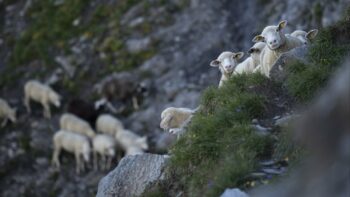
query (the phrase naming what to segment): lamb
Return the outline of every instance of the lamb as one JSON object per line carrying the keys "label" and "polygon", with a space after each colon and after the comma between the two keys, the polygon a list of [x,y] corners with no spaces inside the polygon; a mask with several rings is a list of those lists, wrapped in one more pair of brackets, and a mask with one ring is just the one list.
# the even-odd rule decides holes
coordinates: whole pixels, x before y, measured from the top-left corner
{"label": "lamb", "polygon": [[276,26],[266,26],[261,34],[254,37],[253,42],[265,42],[267,46],[261,53],[260,58],[260,72],[269,78],[271,68],[279,57],[284,53],[303,44],[299,39],[292,36],[283,34],[282,30],[286,27],[288,21],[282,21]]}
{"label": "lamb", "polygon": [[124,150],[126,154],[126,155],[130,155],[143,154],[145,150],[148,150],[147,138],[146,136],[142,137],[139,136],[132,132],[128,130],[123,130],[118,132],[117,132],[115,137],[118,145],[120,145],[120,148]]}
{"label": "lamb", "polygon": [[102,164],[102,170],[105,170],[110,169],[113,157],[114,157],[116,153],[115,150],[116,146],[116,142],[114,138],[108,135],[103,134],[99,134],[94,137],[92,141],[93,148],[94,162],[94,169],[96,170],[98,169],[98,165],[97,158],[98,160],[98,155],[100,155]]}
{"label": "lamb", "polygon": [[24,103],[26,107],[28,112],[31,113],[30,102],[30,100],[33,100],[37,102],[41,103],[44,108],[44,117],[49,118],[51,118],[50,106],[50,103],[57,107],[60,107],[60,95],[48,86],[39,82],[35,80],[31,80],[26,83],[24,87],[24,91],[25,95]]}
{"label": "lamb", "polygon": [[14,123],[16,123],[16,109],[12,109],[6,101],[0,98],[0,118],[2,118],[4,119],[1,125],[1,127],[5,127],[8,121],[9,120],[10,120]]}
{"label": "lamb", "polygon": [[[53,136],[54,149],[52,161],[52,164],[59,169],[60,167],[59,156],[62,149],[75,155],[76,163],[76,173],[79,174],[81,170],[82,171],[83,171],[85,167],[84,163],[89,162],[90,158],[90,154],[91,150],[88,138],[82,135],[68,131],[64,130],[60,130]],[[83,158],[83,161],[81,161],[81,158]]]}
{"label": "lamb", "polygon": [[262,51],[266,45],[264,42],[259,42],[255,44],[250,48],[248,52],[251,55],[248,58],[239,64],[237,66],[235,69],[234,74],[251,73],[253,73],[255,69],[260,63],[260,55]]}
{"label": "lamb", "polygon": [[314,40],[318,33],[318,30],[316,29],[314,29],[307,32],[301,30],[297,30],[290,34],[290,35],[299,39],[302,43],[302,44],[307,45],[311,43],[312,41],[313,40]]}
{"label": "lamb", "polygon": [[211,61],[210,66],[214,67],[218,67],[222,75],[219,84],[219,88],[222,87],[223,83],[226,81],[227,81],[234,71],[238,63],[238,60],[242,58],[244,55],[244,53],[242,52],[235,53],[233,52],[229,52],[225,51],[227,52],[222,52],[216,60]]}
{"label": "lamb", "polygon": [[96,122],[96,130],[99,132],[111,135],[111,136],[115,136],[117,132],[123,130],[124,128],[124,127],[121,121],[111,115],[107,114],[103,114],[99,116]]}
{"label": "lamb", "polygon": [[166,109],[161,113],[161,120],[160,127],[165,130],[172,132],[177,130],[175,129],[180,129],[186,126],[193,116],[193,114],[197,111],[196,109],[194,110],[186,108],[180,108],[170,107]]}
{"label": "lamb", "polygon": [[78,133],[85,136],[92,138],[95,136],[95,132],[94,131],[89,124],[89,123],[78,117],[72,114],[66,113],[62,115],[60,119],[60,128],[64,130],[67,130],[73,132]]}

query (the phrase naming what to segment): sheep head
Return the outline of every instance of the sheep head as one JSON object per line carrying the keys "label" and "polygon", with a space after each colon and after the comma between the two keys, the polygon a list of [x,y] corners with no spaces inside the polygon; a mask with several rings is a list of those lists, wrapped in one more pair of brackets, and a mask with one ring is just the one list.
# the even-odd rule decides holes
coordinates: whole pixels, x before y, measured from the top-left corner
{"label": "sheep head", "polygon": [[291,36],[298,38],[304,45],[308,45],[309,44],[314,40],[318,33],[318,30],[317,29],[313,29],[308,32],[300,30],[297,30],[292,33],[291,32]]}
{"label": "sheep head", "polygon": [[50,91],[48,95],[49,99],[50,102],[57,107],[60,107],[61,103],[60,102],[61,98],[58,94],[53,91]]}
{"label": "sheep head", "polygon": [[147,138],[145,135],[144,137],[138,138],[136,141],[137,145],[143,150],[148,150],[149,146],[148,148],[147,139]]}
{"label": "sheep head", "polygon": [[242,52],[236,52],[238,53],[230,52],[222,52],[216,60],[211,61],[210,66],[214,67],[218,67],[222,74],[228,74],[232,73],[238,64],[238,60],[242,58],[244,55],[244,53]]}
{"label": "sheep head", "polygon": [[253,42],[265,42],[267,45],[271,50],[275,50],[277,49],[285,43],[285,36],[282,31],[286,26],[287,25],[287,21],[282,21],[276,26],[269,26],[265,27],[261,34],[254,37]]}
{"label": "sheep head", "polygon": [[248,54],[250,54],[250,55],[253,59],[255,61],[259,61],[260,59],[260,55],[263,49],[265,48],[266,44],[263,42],[259,42],[255,44],[249,49]]}

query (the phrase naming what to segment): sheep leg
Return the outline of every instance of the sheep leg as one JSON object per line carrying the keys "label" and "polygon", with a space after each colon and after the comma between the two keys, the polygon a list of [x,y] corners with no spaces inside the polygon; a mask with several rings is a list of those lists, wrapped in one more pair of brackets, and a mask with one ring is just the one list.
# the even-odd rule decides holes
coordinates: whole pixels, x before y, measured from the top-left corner
{"label": "sheep leg", "polygon": [[44,112],[44,117],[50,119],[51,117],[50,107],[48,103],[47,102],[43,102]]}
{"label": "sheep leg", "polygon": [[80,174],[81,162],[79,153],[75,153],[76,165],[76,173],[79,174]]}
{"label": "sheep leg", "polygon": [[112,161],[112,157],[110,157],[112,156],[108,157],[107,166],[107,170],[111,168]]}
{"label": "sheep leg", "polygon": [[106,170],[105,166],[106,160],[105,156],[106,157],[105,155],[101,155],[101,168],[102,170]]}
{"label": "sheep leg", "polygon": [[2,128],[5,127],[8,121],[8,118],[5,118],[2,122],[1,126]]}
{"label": "sheep leg", "polygon": [[26,108],[28,113],[30,114],[31,113],[30,100],[28,96],[25,96],[24,103],[24,104]]}
{"label": "sheep leg", "polygon": [[98,157],[97,159],[98,156],[96,151],[93,151],[94,163],[94,170],[97,171],[98,171],[98,165],[97,161]]}
{"label": "sheep leg", "polygon": [[132,99],[133,106],[135,110],[138,110],[139,108],[137,97],[133,96]]}
{"label": "sheep leg", "polygon": [[52,165],[53,165],[59,169],[60,169],[59,155],[61,150],[59,147],[55,147],[52,160]]}

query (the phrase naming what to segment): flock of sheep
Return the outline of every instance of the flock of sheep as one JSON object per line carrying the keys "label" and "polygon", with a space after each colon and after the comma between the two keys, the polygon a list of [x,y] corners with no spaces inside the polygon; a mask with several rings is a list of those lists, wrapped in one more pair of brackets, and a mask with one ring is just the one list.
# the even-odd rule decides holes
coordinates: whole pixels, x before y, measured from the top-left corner
{"label": "flock of sheep", "polygon": [[[87,121],[73,114],[65,113],[60,117],[59,125],[61,129],[55,133],[53,137],[53,143],[54,149],[52,163],[55,167],[60,168],[59,156],[62,149],[63,150],[74,154],[76,161],[76,172],[79,174],[85,167],[85,162],[90,162],[90,153],[93,152],[94,161],[93,163],[96,170],[100,167],[102,170],[110,169],[112,160],[116,155],[116,149],[120,149],[124,151],[126,156],[127,155],[143,154],[148,148],[147,138],[139,136],[129,130],[125,129],[121,121],[109,114],[100,114],[95,123],[97,134]],[[50,104],[58,107],[62,106],[60,102],[61,98],[59,94],[55,92],[52,88],[35,80],[31,80],[26,83],[24,87],[24,105],[26,106],[28,113],[31,113],[30,100],[40,103],[43,107],[43,116],[51,119]],[[5,100],[0,99],[0,117],[4,118],[2,125],[3,128],[6,124],[10,119],[14,124],[16,121],[16,113]]]}
{"label": "flock of sheep", "polygon": [[[269,77],[272,67],[278,58],[284,53],[301,46],[310,44],[313,39],[315,38],[318,33],[318,29],[311,30],[307,32],[301,30],[297,30],[290,34],[284,34],[283,29],[287,26],[287,21],[282,21],[276,26],[274,25],[265,27],[260,35],[255,36],[253,40],[256,43],[250,48],[248,52],[251,55],[239,64],[239,60],[244,56],[244,52],[230,52],[226,51],[221,53],[218,58],[210,62],[210,66],[214,67],[218,67],[222,75],[219,84],[219,88],[233,75],[247,73],[255,73],[259,72],[265,76]],[[185,131],[184,129],[189,122],[190,122],[193,115],[200,107],[199,107],[194,110],[186,108],[178,108],[170,107],[163,111],[161,115],[161,122],[160,127],[172,133],[180,135]]]}
{"label": "flock of sheep", "polygon": [[[116,156],[116,149],[121,149],[128,155],[142,154],[148,147],[147,138],[139,136],[129,130],[125,129],[121,121],[109,114],[103,114],[98,117],[95,123],[96,132],[87,121],[75,115],[68,113],[64,113],[60,119],[60,130],[54,134],[53,139],[54,151],[52,161],[53,165],[60,168],[59,156],[62,149],[75,155],[76,163],[76,172],[79,173],[85,168],[85,162],[90,162],[90,153],[93,152],[94,160],[94,168],[109,169],[111,166],[112,158]],[[232,75],[239,74],[260,72],[269,78],[269,73],[273,65],[280,55],[294,48],[308,44],[314,39],[319,30],[312,30],[308,32],[297,30],[290,34],[284,34],[282,30],[286,27],[287,21],[282,21],[276,26],[269,26],[265,27],[261,34],[254,37],[253,42],[257,42],[247,51],[250,55],[247,59],[240,63],[239,60],[244,56],[244,52],[224,52],[220,54],[218,58],[210,62],[210,66],[214,67],[218,67],[222,75],[219,84],[219,89]],[[31,112],[30,103],[31,100],[40,103],[44,107],[43,115],[47,118],[51,118],[50,104],[60,108],[60,95],[47,85],[41,83],[32,79],[26,83],[24,87],[24,103],[29,113]],[[175,134],[180,135],[198,109],[178,108],[170,107],[161,112],[161,120],[160,127],[166,131]],[[4,119],[1,125],[3,128],[9,120],[16,123],[16,110],[11,108],[7,102],[0,98],[0,118]]]}

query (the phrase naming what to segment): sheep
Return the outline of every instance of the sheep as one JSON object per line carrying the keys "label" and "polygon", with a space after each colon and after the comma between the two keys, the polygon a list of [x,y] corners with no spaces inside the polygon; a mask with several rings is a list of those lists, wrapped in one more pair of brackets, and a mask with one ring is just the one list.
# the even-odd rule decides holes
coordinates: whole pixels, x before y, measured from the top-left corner
{"label": "sheep", "polygon": [[290,34],[290,36],[292,36],[297,38],[303,43],[301,44],[307,45],[311,43],[312,41],[313,40],[314,40],[318,33],[318,30],[316,29],[314,29],[307,32],[301,30],[297,30]]}
{"label": "sheep", "polygon": [[217,59],[210,62],[210,66],[214,67],[218,67],[222,75],[219,84],[219,88],[222,87],[223,83],[226,81],[227,81],[234,71],[238,63],[238,60],[242,58],[244,55],[244,53],[243,52],[239,52],[237,53],[225,51],[226,52],[222,52]]}
{"label": "sheep", "polygon": [[9,120],[10,120],[14,123],[16,123],[16,109],[12,109],[6,101],[0,98],[0,118],[2,118],[4,119],[1,125],[1,127],[5,127],[8,121]]}
{"label": "sheep", "polygon": [[78,117],[72,114],[66,113],[62,115],[60,119],[60,128],[64,130],[66,130],[84,135],[90,138],[92,138],[95,136],[95,132],[94,131],[89,124],[89,123]]}
{"label": "sheep", "polygon": [[251,55],[248,58],[239,64],[237,66],[235,69],[234,74],[251,73],[253,73],[255,68],[260,64],[260,55],[262,51],[266,45],[264,42],[259,42],[255,44],[250,48],[248,52]]}
{"label": "sheep", "polygon": [[30,102],[30,100],[33,100],[37,102],[41,103],[44,108],[44,117],[49,118],[51,118],[50,106],[50,103],[57,107],[60,107],[60,100],[61,98],[59,94],[55,92],[52,88],[35,80],[31,80],[26,83],[24,87],[24,91],[25,95],[24,103],[27,109],[28,113],[31,113]]}
{"label": "sheep", "polygon": [[181,129],[188,124],[196,110],[194,110],[186,108],[182,108],[168,107],[170,108],[166,108],[161,114],[161,119],[160,128],[161,128],[172,133],[174,132],[175,134],[176,130],[174,129]]}
{"label": "sheep", "polygon": [[133,155],[140,154],[144,153],[145,150],[148,150],[147,138],[146,136],[142,137],[139,136],[132,132],[128,130],[123,130],[118,132],[117,132],[115,137],[118,145],[125,151],[126,155]]}
{"label": "sheep", "polygon": [[[58,130],[60,131],[56,132],[53,138],[54,150],[53,154],[52,163],[54,167],[60,168],[59,156],[62,149],[75,155],[76,163],[76,173],[79,175],[80,171],[84,171],[85,167],[84,163],[90,161],[90,155],[91,149],[88,138],[85,136],[79,134],[64,130]],[[81,157],[83,157],[83,161],[81,161]]]}
{"label": "sheep", "polygon": [[124,128],[124,127],[121,121],[111,115],[107,114],[103,114],[99,116],[96,122],[96,130],[99,132],[111,135],[111,136],[115,136],[117,132],[123,130]]}
{"label": "sheep", "polygon": [[115,150],[116,146],[116,142],[114,138],[108,135],[102,134],[98,134],[93,138],[92,143],[93,147],[94,165],[94,169],[96,170],[98,169],[98,165],[97,158],[98,160],[98,155],[100,155],[102,163],[102,169],[105,170],[110,169],[113,157],[114,157],[116,153]]}
{"label": "sheep", "polygon": [[95,105],[86,101],[82,99],[73,99],[69,101],[67,105],[67,112],[75,115],[87,121],[93,127],[91,128],[96,128],[95,124],[98,117],[102,110],[102,106],[95,107]]}
{"label": "sheep", "polygon": [[260,72],[269,78],[271,68],[276,61],[280,56],[282,54],[292,49],[302,45],[302,42],[298,39],[292,36],[283,34],[282,30],[286,27],[288,21],[282,21],[276,26],[266,26],[261,34],[254,37],[253,42],[265,42],[266,46],[261,53],[260,58]]}

